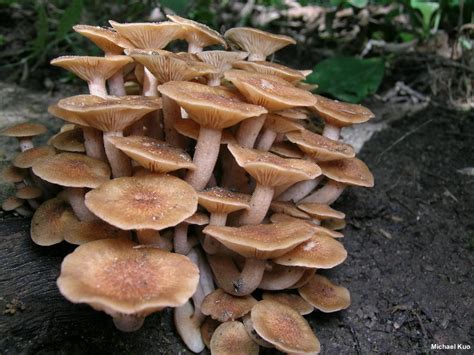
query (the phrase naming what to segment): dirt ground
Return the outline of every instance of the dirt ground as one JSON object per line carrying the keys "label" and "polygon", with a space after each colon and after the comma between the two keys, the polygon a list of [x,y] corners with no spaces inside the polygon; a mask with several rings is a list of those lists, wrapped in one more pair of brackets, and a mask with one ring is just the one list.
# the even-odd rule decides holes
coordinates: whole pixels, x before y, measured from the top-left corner
{"label": "dirt ground", "polygon": [[[430,353],[430,344],[468,344],[474,346],[473,302],[474,220],[474,177],[468,168],[474,166],[474,114],[462,114],[445,110],[440,107],[431,106],[415,115],[389,123],[386,129],[376,133],[362,148],[360,156],[375,174],[376,186],[372,189],[349,189],[335,206],[347,214],[348,222],[343,242],[350,255],[344,264],[324,274],[351,290],[352,306],[345,311],[327,315],[316,312],[307,317],[321,342],[323,354],[397,354]],[[43,248],[34,245],[28,238],[29,220],[3,214],[0,220],[0,353],[81,354],[90,353],[139,354],[188,354],[173,330],[171,312],[165,311],[147,318],[144,328],[134,334],[124,334],[115,330],[109,316],[91,310],[88,306],[71,304],[61,297],[55,285],[61,260],[73,247],[66,245]]]}

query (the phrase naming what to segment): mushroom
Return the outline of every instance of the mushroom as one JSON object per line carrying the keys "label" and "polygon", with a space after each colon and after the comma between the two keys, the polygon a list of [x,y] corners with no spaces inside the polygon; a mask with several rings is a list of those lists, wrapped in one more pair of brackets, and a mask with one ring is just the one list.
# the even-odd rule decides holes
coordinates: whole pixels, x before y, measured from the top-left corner
{"label": "mushroom", "polygon": [[81,153],[85,152],[84,139],[83,134],[83,130],[80,128],[73,128],[75,129],[68,130],[57,134],[51,139],[50,144],[55,148],[60,151],[67,152],[72,152]]}
{"label": "mushroom", "polygon": [[7,212],[11,211],[15,211],[18,215],[26,217],[29,217],[33,214],[29,208],[24,206],[24,201],[14,196],[12,196],[3,201],[2,205],[2,209]]}
{"label": "mushroom", "polygon": [[189,225],[197,225],[201,226],[209,223],[209,217],[202,213],[197,212],[195,214],[176,226],[174,232],[174,240],[173,238],[174,246],[174,251],[180,254],[187,255],[193,246],[188,239],[188,229]]}
{"label": "mushroom", "polygon": [[209,74],[209,79],[207,83],[210,86],[217,86],[221,85],[221,80],[223,77],[225,72],[231,69],[235,62],[240,61],[244,59],[249,55],[245,52],[233,52],[218,50],[214,50],[212,51],[208,51],[200,52],[196,54],[199,59],[204,62],[210,64],[216,68],[218,72],[213,74]]}
{"label": "mushroom", "polygon": [[305,77],[300,71],[292,69],[283,65],[271,62],[261,61],[239,61],[234,63],[233,62],[233,67],[239,69],[246,70],[246,71],[259,73],[277,76],[291,83],[297,82],[305,79]]}
{"label": "mushroom", "polygon": [[10,165],[2,171],[2,180],[7,183],[11,183],[15,185],[16,190],[17,190],[25,186],[26,186],[25,181],[27,177],[27,170],[25,169],[18,168],[12,165]]}
{"label": "mushroom", "polygon": [[20,146],[21,151],[23,152],[30,149],[34,147],[32,140],[33,137],[37,136],[46,132],[46,127],[40,124],[34,123],[22,123],[13,126],[5,128],[0,131],[0,136],[10,137],[14,137],[18,139]]}
{"label": "mushroom", "polygon": [[25,186],[19,189],[18,189],[15,195],[18,198],[29,201],[28,202],[28,203],[32,209],[37,209],[39,206],[37,199],[41,197],[43,194],[42,190],[38,187],[34,186]]}
{"label": "mushroom", "polygon": [[296,294],[287,293],[283,292],[265,292],[261,295],[263,300],[269,300],[278,302],[286,305],[292,308],[302,315],[306,315],[311,313],[314,309],[314,307],[300,296]]}
{"label": "mushroom", "polygon": [[297,123],[293,120],[285,118],[281,116],[268,114],[263,127],[264,129],[256,146],[256,149],[264,151],[269,151],[278,135],[281,134],[285,135],[292,132],[297,131],[304,131],[305,129],[303,126]]}
{"label": "mushroom", "polygon": [[206,317],[206,318],[202,324],[200,329],[201,333],[201,337],[206,347],[210,348],[210,342],[213,334],[215,330],[221,323],[212,319],[211,317]]}
{"label": "mushroom", "polygon": [[270,210],[277,213],[282,213],[296,218],[303,219],[310,219],[310,215],[306,213],[302,210],[295,206],[293,203],[289,202],[277,201],[273,201],[270,205]]}
{"label": "mushroom", "polygon": [[332,230],[326,228],[319,225],[315,224],[309,220],[303,220],[299,218],[294,217],[287,214],[280,213],[276,213],[272,215],[271,214],[270,219],[272,223],[285,222],[292,222],[297,221],[305,223],[311,227],[315,233],[323,234],[331,237],[336,239],[344,237],[342,233]]}
{"label": "mushroom", "polygon": [[309,303],[322,312],[327,313],[334,312],[348,308],[351,302],[350,292],[344,287],[333,284],[329,279],[321,275],[315,274],[308,283],[298,289],[298,291],[303,298]]}
{"label": "mushroom", "polygon": [[65,225],[68,218],[68,214],[72,215],[73,213],[69,205],[60,197],[56,197],[42,203],[34,214],[31,223],[30,233],[32,241],[36,244],[42,246],[50,246],[61,242],[64,240],[65,230]]}
{"label": "mushroom", "polygon": [[272,261],[267,261],[266,267],[261,281],[257,288],[264,290],[269,290],[274,291],[287,289],[297,282],[301,278],[305,271],[305,269],[300,267],[285,266],[276,264],[271,262]]}
{"label": "mushroom", "polygon": [[298,208],[306,212],[313,218],[313,222],[315,222],[318,224],[322,221],[330,219],[336,219],[340,220],[345,218],[345,214],[332,208],[328,204],[310,203],[303,203],[298,205]]}
{"label": "mushroom", "polygon": [[206,296],[201,305],[201,309],[202,313],[211,317],[211,318],[220,322],[229,322],[241,318],[251,311],[252,307],[257,303],[256,299],[250,295],[239,297],[234,296],[227,293],[221,289],[217,289]]}
{"label": "mushroom", "polygon": [[269,151],[280,156],[285,158],[289,158],[300,159],[304,157],[304,154],[296,147],[291,143],[286,141],[282,142],[274,143],[271,147]]}
{"label": "mushroom", "polygon": [[227,355],[258,355],[259,351],[259,346],[251,339],[242,323],[235,321],[227,322],[220,325],[215,329],[210,342],[210,349],[212,354]]}

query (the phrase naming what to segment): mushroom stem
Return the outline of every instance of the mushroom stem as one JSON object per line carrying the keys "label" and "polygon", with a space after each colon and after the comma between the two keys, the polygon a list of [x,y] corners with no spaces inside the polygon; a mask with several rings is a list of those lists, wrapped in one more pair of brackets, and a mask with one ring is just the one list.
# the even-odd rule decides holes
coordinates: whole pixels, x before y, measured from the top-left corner
{"label": "mushroom stem", "polygon": [[91,95],[93,95],[106,98],[108,95],[106,87],[106,82],[104,78],[100,77],[95,77],[94,79],[88,82],[89,91]]}
{"label": "mushroom stem", "polygon": [[185,222],[184,222],[177,225],[174,230],[174,236],[173,240],[174,246],[174,251],[179,254],[186,255],[191,251],[192,247],[189,242],[188,239],[188,228],[189,224]]}
{"label": "mushroom stem", "polygon": [[198,191],[204,189],[212,174],[219,154],[220,142],[222,134],[222,130],[214,129],[205,127],[201,127],[193,158],[193,163],[197,166],[194,171],[189,170],[185,180]]}
{"label": "mushroom stem", "polygon": [[250,55],[248,57],[248,61],[265,61],[266,59],[266,57],[264,55],[256,53],[250,53]]}
{"label": "mushroom stem", "polygon": [[174,309],[174,320],[177,331],[183,341],[190,350],[196,353],[200,353],[205,347],[201,334],[200,330],[200,326],[204,318],[202,319],[196,319],[194,316],[194,310],[190,300],[183,305]]}
{"label": "mushroom stem", "polygon": [[297,183],[293,185],[277,197],[279,201],[291,201],[296,202],[302,199],[313,191],[317,187],[321,180],[322,180],[323,176],[320,176],[316,178],[309,180],[305,180]]}
{"label": "mushroom stem", "polygon": [[303,203],[320,203],[329,205],[333,203],[341,195],[344,190],[346,186],[345,184],[337,182],[333,180],[329,180],[322,188],[316,191],[310,195],[298,202]]}
{"label": "mushroom stem", "polygon": [[109,163],[111,167],[113,177],[115,178],[127,176],[131,176],[132,170],[130,159],[121,151],[108,141],[107,137],[113,137],[117,136],[119,137],[123,136],[123,132],[103,132],[104,140],[104,144],[105,150]]}
{"label": "mushroom stem", "polygon": [[340,127],[337,127],[326,123],[323,129],[322,135],[327,138],[335,140],[339,140],[340,132]]}
{"label": "mushroom stem", "polygon": [[126,93],[124,85],[124,80],[122,70],[120,70],[108,79],[108,84],[111,95],[118,96],[124,96],[127,94]]}
{"label": "mushroom stem", "polygon": [[277,136],[276,132],[270,129],[266,129],[261,136],[256,148],[256,149],[264,151],[269,151]]}
{"label": "mushroom stem", "polygon": [[237,131],[236,136],[237,141],[242,147],[247,148],[253,148],[256,140],[261,129],[262,128],[266,118],[265,114],[257,117],[253,117],[243,121],[240,125]]}
{"label": "mushroom stem", "polygon": [[86,153],[89,156],[103,161],[107,161],[107,159],[104,148],[103,138],[103,134],[98,130],[91,127],[82,127],[83,131],[84,138],[84,142]]}
{"label": "mushroom stem", "polygon": [[144,322],[145,317],[138,316],[133,314],[129,315],[130,314],[118,314],[114,316],[113,317],[113,321],[116,328],[124,332],[131,332],[136,331],[142,327]]}
{"label": "mushroom stem", "polygon": [[217,285],[228,293],[237,296],[243,296],[251,294],[258,286],[262,279],[265,268],[265,262],[266,261],[252,258],[247,258],[242,271],[238,270],[233,260],[227,256],[218,254],[214,255],[208,255],[208,260],[214,275]]}
{"label": "mushroom stem", "polygon": [[163,120],[165,141],[177,147],[185,148],[186,144],[184,137],[179,134],[174,127],[176,121],[183,119],[181,117],[181,109],[179,105],[173,100],[166,95],[162,94],[162,102]]}
{"label": "mushroom stem", "polygon": [[82,221],[93,221],[98,219],[87,207],[84,202],[84,196],[86,192],[86,188],[65,187],[65,191],[67,200],[74,212],[78,219]]}
{"label": "mushroom stem", "polygon": [[[214,238],[211,237],[207,235],[204,236],[203,248],[207,254],[214,254],[218,252],[220,248],[219,242]],[[227,219],[228,214],[222,213],[211,213],[210,218],[209,225],[212,225],[225,226]]]}
{"label": "mushroom stem", "polygon": [[20,137],[19,140],[20,148],[21,152],[31,149],[34,147],[31,137]]}
{"label": "mushroom stem", "polygon": [[[141,120],[136,124],[142,127],[145,126],[146,128],[146,135],[153,138],[162,138],[161,119],[160,111],[156,111],[148,114]],[[157,87],[158,83],[156,78],[145,66],[144,70],[143,95],[155,97],[159,96]]]}
{"label": "mushroom stem", "polygon": [[188,43],[188,53],[198,53],[203,51],[203,47],[199,44],[191,41],[191,42]]}
{"label": "mushroom stem", "polygon": [[251,224],[253,225],[260,224],[263,220],[268,210],[272,200],[274,192],[274,188],[257,184],[251,198],[250,203],[250,208],[242,213],[239,220],[239,225],[246,225]]}
{"label": "mushroom stem", "polygon": [[210,86],[220,86],[221,82],[220,77],[217,75],[211,75],[208,80],[207,85]]}
{"label": "mushroom stem", "polygon": [[162,237],[159,232],[160,231],[149,229],[142,229],[136,231],[137,237],[139,244],[149,246],[157,247],[163,250],[170,251],[172,250],[172,245],[170,241],[166,238]]}

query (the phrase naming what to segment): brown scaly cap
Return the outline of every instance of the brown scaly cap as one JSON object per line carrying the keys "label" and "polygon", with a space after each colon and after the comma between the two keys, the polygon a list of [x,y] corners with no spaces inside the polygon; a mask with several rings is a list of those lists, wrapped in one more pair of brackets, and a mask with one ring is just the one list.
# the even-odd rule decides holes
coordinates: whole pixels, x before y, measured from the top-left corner
{"label": "brown scaly cap", "polygon": [[233,28],[225,32],[224,37],[232,46],[243,50],[243,51],[248,52],[263,58],[267,57],[280,49],[285,47],[290,44],[296,44],[296,41],[290,37],[282,35],[278,35],[255,29],[246,27],[239,27]]}
{"label": "brown scaly cap", "polygon": [[355,157],[351,159],[343,159],[334,161],[320,162],[319,165],[324,175],[331,179],[344,184],[365,187],[374,187],[374,178],[372,174],[365,163]]}
{"label": "brown scaly cap", "polygon": [[233,227],[209,225],[202,232],[213,237],[230,249],[245,257],[263,259],[274,258],[283,255],[311,237],[312,231],[310,227],[303,223],[295,222],[285,222],[273,224],[248,225],[240,227]]}
{"label": "brown scaly cap", "polygon": [[82,56],[64,56],[56,58],[51,61],[51,65],[58,66],[71,72],[83,80],[88,81],[92,81],[95,77],[100,77],[104,79],[108,79],[120,70],[126,65],[133,62],[133,59],[129,57],[121,55],[115,55],[104,57]]}
{"label": "brown scaly cap", "polygon": [[284,158],[287,158],[300,159],[304,157],[304,155],[298,148],[298,147],[288,142],[281,142],[272,144],[270,151],[270,152],[274,153]]}
{"label": "brown scaly cap", "polygon": [[311,107],[318,115],[320,117],[328,123],[338,127],[342,127],[358,123],[363,123],[374,117],[374,114],[368,109],[360,105],[341,102],[336,100],[332,100],[319,95],[315,95],[316,103]]}
{"label": "brown scaly cap", "polygon": [[[187,137],[192,139],[197,140],[199,136],[200,126],[199,124],[191,119],[182,119],[174,122],[174,126],[177,132]],[[230,131],[226,130],[222,130],[221,144],[237,143],[235,138]]]}
{"label": "brown scaly cap", "polygon": [[109,142],[119,149],[132,159],[139,163],[140,165],[153,172],[165,173],[180,169],[189,169],[194,170],[195,166],[192,162],[191,158],[184,150],[175,147],[165,142],[144,136],[129,136],[127,137],[108,137]]}
{"label": "brown scaly cap", "polygon": [[311,313],[314,309],[314,307],[306,301],[300,296],[296,294],[292,294],[283,292],[277,292],[273,293],[267,292],[262,293],[262,300],[269,300],[278,302],[286,305],[292,308],[302,315],[306,315]]}
{"label": "brown scaly cap", "polygon": [[87,125],[103,131],[121,131],[143,117],[147,113],[158,110],[161,106],[161,100],[157,98],[140,96],[109,97],[103,98],[91,95],[77,95],[60,100],[57,105],[60,109],[68,111],[74,116],[77,117]]}
{"label": "brown scaly cap", "polygon": [[198,198],[199,204],[211,213],[217,213],[228,214],[240,210],[249,208],[249,203],[250,197],[249,195],[233,192],[220,187],[212,187],[199,192],[198,193]]}
{"label": "brown scaly cap", "polygon": [[15,183],[22,182],[25,178],[27,175],[28,170],[18,168],[12,165],[10,165],[2,171],[2,179],[4,182],[11,183]]}
{"label": "brown scaly cap", "polygon": [[213,319],[223,322],[233,321],[242,317],[251,311],[252,307],[257,303],[256,299],[249,295],[248,296],[238,297],[228,294],[221,289],[217,289],[206,296],[201,305],[201,309],[202,313],[209,316]]}
{"label": "brown scaly cap", "polygon": [[110,179],[110,169],[107,163],[100,160],[83,155],[74,153],[61,153],[53,157],[40,161],[33,166],[33,173],[46,181],[62,186],[95,188],[99,186]]}
{"label": "brown scaly cap", "polygon": [[264,152],[253,149],[247,149],[235,144],[229,144],[228,148],[236,160],[239,166],[243,168],[260,184],[266,186],[277,186],[295,183],[299,181],[313,179],[321,174],[319,167],[312,162],[306,160],[292,159],[285,159],[268,152]]}
{"label": "brown scaly cap", "polygon": [[315,224],[308,220],[303,220],[281,213],[276,213],[272,215],[271,215],[270,219],[272,223],[284,222],[301,221],[305,223],[312,228],[315,233],[322,234],[329,236],[333,238],[341,238],[345,236],[343,234],[336,231],[325,228]]}
{"label": "brown scaly cap", "polygon": [[289,266],[297,266],[311,268],[318,268],[325,269],[332,268],[342,263],[347,257],[347,252],[342,244],[333,238],[323,234],[314,234],[310,239],[290,251],[284,255],[273,259],[274,263]]}
{"label": "brown scaly cap", "polygon": [[74,128],[74,129],[61,132],[54,136],[51,140],[51,145],[57,149],[61,151],[70,152],[75,152],[80,153],[85,152],[83,132],[81,128]]}
{"label": "brown scaly cap", "polygon": [[251,338],[247,332],[243,323],[235,321],[227,322],[220,325],[215,329],[210,342],[210,349],[212,354],[227,355],[235,355],[239,354],[252,355],[259,355],[259,346]]}
{"label": "brown scaly cap", "polygon": [[32,239],[35,244],[42,246],[50,246],[61,242],[64,240],[65,228],[67,220],[73,216],[74,214],[68,204],[62,199],[58,197],[48,200],[41,204],[35,212],[32,219],[30,233]]}
{"label": "brown scaly cap", "polygon": [[319,353],[320,349],[320,344],[307,321],[296,311],[292,308],[279,302],[267,300],[263,300],[258,303],[253,308],[251,312],[251,317],[255,331],[265,340],[273,345],[279,350],[289,353]]}
{"label": "brown scaly cap", "polygon": [[113,29],[108,27],[104,27],[85,25],[76,25],[72,27],[76,32],[87,38],[97,45],[99,48],[107,54],[117,55],[122,54],[124,48],[133,48],[133,44],[131,44],[128,40],[121,36]]}
{"label": "brown scaly cap", "polygon": [[152,50],[161,49],[167,46],[172,41],[183,37],[183,26],[179,24],[170,21],[158,23],[124,23],[122,24],[111,20],[109,22],[112,26],[119,34],[121,36],[127,39],[135,48]]}
{"label": "brown scaly cap", "polygon": [[174,100],[184,109],[188,112],[189,116],[203,127],[218,129],[223,129],[234,125],[247,118],[259,116],[268,112],[262,107],[250,104],[241,100],[238,95],[227,89],[219,87],[210,87],[206,85],[196,83],[180,81],[174,81],[158,86],[160,92]]}
{"label": "brown scaly cap", "polygon": [[330,219],[328,218],[345,219],[345,214],[332,208],[328,204],[312,203],[303,203],[298,205],[299,209],[304,211],[314,218],[321,220]]}
{"label": "brown scaly cap", "polygon": [[40,147],[36,147],[27,150],[18,154],[13,161],[12,165],[18,168],[27,169],[25,168],[30,168],[35,164],[39,162],[44,159],[48,159],[56,154],[56,152],[54,148],[50,146],[44,146]]}
{"label": "brown scaly cap", "polygon": [[46,127],[40,124],[34,123],[22,123],[10,127],[4,128],[0,131],[0,136],[13,137],[19,138],[28,137],[33,137],[44,133],[48,130]]}
{"label": "brown scaly cap", "polygon": [[277,76],[291,83],[302,80],[306,77],[299,71],[292,69],[283,65],[271,62],[261,61],[238,61],[233,64],[233,68],[242,69],[248,71]]}
{"label": "brown scaly cap", "polygon": [[138,229],[152,229],[159,230],[176,225],[195,213],[197,206],[197,193],[190,185],[178,178],[167,175],[148,175],[139,177],[125,177],[112,180],[91,191],[86,194],[85,203],[88,208],[101,219],[117,227],[125,230]]}
{"label": "brown scaly cap", "polygon": [[303,130],[296,132],[291,132],[286,135],[288,140],[298,145],[301,150],[316,161],[328,161],[355,157],[355,150],[348,144],[333,140],[307,130]]}
{"label": "brown scaly cap", "polygon": [[16,195],[17,198],[24,199],[34,199],[38,198],[42,196],[42,191],[39,187],[33,186],[28,185],[17,190]]}
{"label": "brown scaly cap", "polygon": [[295,204],[291,202],[279,201],[272,201],[271,205],[270,206],[270,210],[279,213],[283,213],[296,218],[305,219],[310,219],[310,216],[308,214],[297,208]]}
{"label": "brown scaly cap", "polygon": [[329,279],[321,275],[315,274],[307,284],[298,289],[298,291],[303,298],[317,309],[325,313],[335,312],[349,307],[351,303],[351,299],[350,294],[347,288],[333,284]]}
{"label": "brown scaly cap", "polygon": [[130,315],[136,314],[144,316],[160,310],[165,307],[175,307],[184,304],[195,292],[199,279],[199,272],[196,266],[186,257],[178,254],[166,252],[156,248],[146,247],[136,248],[136,244],[128,240],[114,239],[104,239],[82,245],[77,248],[63,260],[61,267],[61,274],[57,281],[60,292],[70,301],[74,303],[87,303],[97,310],[101,310],[113,316],[119,313]]}
{"label": "brown scaly cap", "polygon": [[231,81],[237,88],[242,95],[251,103],[265,107],[270,111],[277,111],[295,107],[296,106],[313,106],[316,100],[312,94],[304,90],[295,87],[283,79],[276,76],[251,72],[240,70],[229,70],[224,75],[225,79]]}
{"label": "brown scaly cap", "polygon": [[173,22],[180,24],[184,27],[182,38],[189,42],[200,47],[206,47],[212,45],[223,45],[226,49],[227,44],[221,34],[205,25],[192,20],[187,19],[176,15],[167,15],[167,18]]}

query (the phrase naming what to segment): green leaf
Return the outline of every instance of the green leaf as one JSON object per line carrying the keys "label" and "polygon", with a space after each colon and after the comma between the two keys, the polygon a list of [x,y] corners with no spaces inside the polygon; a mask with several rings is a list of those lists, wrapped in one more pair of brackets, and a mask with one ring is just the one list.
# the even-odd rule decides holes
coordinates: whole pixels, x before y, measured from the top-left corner
{"label": "green leaf", "polygon": [[430,1],[416,0],[410,0],[410,6],[414,9],[418,10],[422,16],[423,28],[426,34],[430,30],[431,20],[434,14],[438,11],[440,6],[439,2]]}
{"label": "green leaf", "polygon": [[40,53],[46,46],[48,38],[48,20],[47,15],[45,9],[43,5],[39,5],[37,8],[37,19],[35,24],[36,32],[36,37],[32,44],[32,49],[35,54]]}
{"label": "green leaf", "polygon": [[358,8],[362,8],[367,6],[368,4],[368,0],[348,0],[348,3],[353,6]]}
{"label": "green leaf", "polygon": [[161,0],[160,3],[162,6],[171,10],[175,13],[179,15],[185,15],[188,7],[188,1],[186,0]]}
{"label": "green leaf", "polygon": [[69,5],[64,11],[59,21],[55,36],[56,40],[62,40],[75,24],[79,23],[81,17],[83,6],[83,0],[72,0]]}
{"label": "green leaf", "polygon": [[315,66],[312,74],[308,77],[307,82],[319,85],[317,92],[327,94],[341,100],[353,103],[357,103],[361,101],[366,97],[376,92],[384,76],[384,61],[380,58],[363,59],[352,57],[334,57],[322,61]]}

